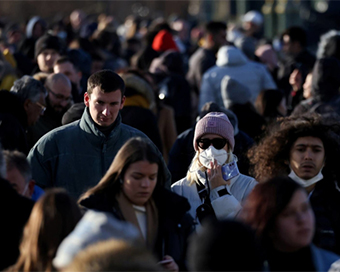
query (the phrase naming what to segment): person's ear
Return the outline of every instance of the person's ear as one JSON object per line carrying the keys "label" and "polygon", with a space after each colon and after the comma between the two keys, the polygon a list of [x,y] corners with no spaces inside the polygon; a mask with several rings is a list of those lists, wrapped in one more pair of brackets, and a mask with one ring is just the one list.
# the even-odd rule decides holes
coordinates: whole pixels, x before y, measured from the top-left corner
{"label": "person's ear", "polygon": [[31,198],[33,194],[35,185],[35,182],[32,178],[29,182],[28,187],[28,194],[29,198]]}
{"label": "person's ear", "polygon": [[90,94],[89,96],[88,92],[85,92],[84,95],[84,103],[86,107],[89,107]]}
{"label": "person's ear", "polygon": [[124,95],[121,100],[121,103],[120,110],[123,109],[125,100],[126,98]]}
{"label": "person's ear", "polygon": [[26,112],[28,111],[32,103],[33,102],[29,99],[27,99],[25,100],[23,106],[24,104],[24,108]]}

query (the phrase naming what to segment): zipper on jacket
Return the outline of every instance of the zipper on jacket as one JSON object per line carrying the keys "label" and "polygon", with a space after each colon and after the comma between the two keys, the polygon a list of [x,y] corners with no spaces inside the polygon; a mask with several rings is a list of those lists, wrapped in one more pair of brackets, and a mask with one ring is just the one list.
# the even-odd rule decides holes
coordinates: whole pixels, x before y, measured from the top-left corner
{"label": "zipper on jacket", "polygon": [[102,149],[102,153],[105,153],[107,148],[107,142],[106,140],[103,144]]}

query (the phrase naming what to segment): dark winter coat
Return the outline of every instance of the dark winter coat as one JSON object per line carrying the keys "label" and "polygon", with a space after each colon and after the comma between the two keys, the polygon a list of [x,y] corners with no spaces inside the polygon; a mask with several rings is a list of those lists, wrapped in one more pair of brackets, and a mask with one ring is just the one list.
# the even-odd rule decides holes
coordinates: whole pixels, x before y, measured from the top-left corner
{"label": "dark winter coat", "polygon": [[[159,221],[158,232],[155,246],[153,252],[158,260],[162,260],[163,256],[168,255],[172,256],[175,261],[179,266],[181,270],[186,269],[185,264],[185,258],[188,241],[188,238],[194,229],[193,218],[188,213],[190,206],[187,199],[162,188],[156,188],[153,194],[153,199],[158,210],[158,215]],[[108,193],[102,193],[104,194],[93,195],[81,201],[80,205],[87,208],[111,213],[117,218],[121,220],[125,220],[119,207],[117,200],[113,196]]]}
{"label": "dark winter coat", "polygon": [[27,124],[27,116],[23,106],[20,100],[15,93],[10,92],[6,90],[2,90],[0,93],[0,141],[4,150],[13,150],[17,149],[27,155],[29,150],[26,136]]}

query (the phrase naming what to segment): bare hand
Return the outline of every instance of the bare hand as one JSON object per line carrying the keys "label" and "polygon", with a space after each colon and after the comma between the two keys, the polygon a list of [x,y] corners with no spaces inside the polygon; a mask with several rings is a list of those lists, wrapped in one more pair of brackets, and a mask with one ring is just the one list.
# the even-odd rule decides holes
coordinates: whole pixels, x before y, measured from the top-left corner
{"label": "bare hand", "polygon": [[222,166],[218,165],[216,159],[213,164],[211,161],[211,169],[207,169],[208,178],[210,182],[211,188],[212,189],[216,188],[219,186],[223,185],[227,185],[227,182],[223,179],[222,172]]}
{"label": "bare hand", "polygon": [[179,268],[177,264],[171,256],[167,255],[166,255],[162,258],[164,259],[160,262],[159,263],[165,270],[170,271],[178,272],[179,270]]}

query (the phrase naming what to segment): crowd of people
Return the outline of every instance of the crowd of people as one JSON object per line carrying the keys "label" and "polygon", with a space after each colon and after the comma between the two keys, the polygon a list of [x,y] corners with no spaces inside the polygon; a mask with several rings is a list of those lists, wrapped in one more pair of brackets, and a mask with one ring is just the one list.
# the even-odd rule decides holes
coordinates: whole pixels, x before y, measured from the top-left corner
{"label": "crowd of people", "polygon": [[27,22],[6,22],[1,25],[0,54],[0,204],[3,220],[0,229],[0,243],[4,251],[0,260],[0,269],[7,271],[308,271],[340,271],[340,174],[337,157],[340,153],[340,33],[333,29],[321,36],[317,53],[310,52],[306,30],[298,26],[290,27],[280,34],[280,48],[273,46],[273,40],[263,39],[263,15],[257,11],[249,11],[242,18],[239,26],[220,21],[197,23],[181,18],[147,20],[130,16],[120,26],[112,16],[101,14],[96,19],[76,9],[66,18],[52,23],[36,15]]}

